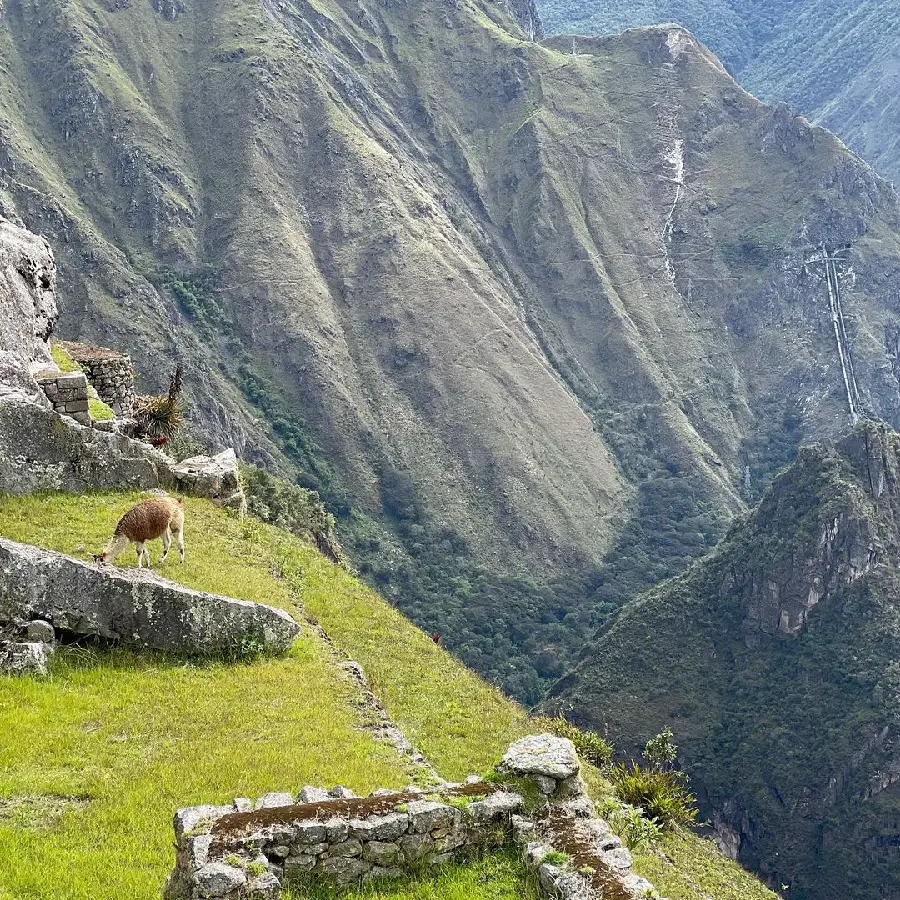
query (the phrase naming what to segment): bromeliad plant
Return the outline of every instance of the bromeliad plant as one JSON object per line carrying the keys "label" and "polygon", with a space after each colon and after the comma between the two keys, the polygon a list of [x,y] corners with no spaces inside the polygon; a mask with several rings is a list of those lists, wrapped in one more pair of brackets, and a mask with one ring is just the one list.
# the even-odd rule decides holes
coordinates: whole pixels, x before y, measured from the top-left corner
{"label": "bromeliad plant", "polygon": [[172,376],[167,394],[159,395],[140,396],[135,399],[133,410],[133,417],[136,421],[135,436],[148,440],[156,446],[164,446],[184,426],[184,410],[181,400],[183,385],[183,369],[179,363]]}

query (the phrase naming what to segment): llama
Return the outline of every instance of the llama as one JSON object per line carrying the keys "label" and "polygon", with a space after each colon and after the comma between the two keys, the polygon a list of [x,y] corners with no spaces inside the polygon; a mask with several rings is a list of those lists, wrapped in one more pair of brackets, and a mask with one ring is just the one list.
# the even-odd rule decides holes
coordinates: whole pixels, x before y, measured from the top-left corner
{"label": "llama", "polygon": [[94,556],[94,561],[112,563],[132,542],[136,543],[138,558],[138,568],[142,568],[142,559],[146,557],[147,567],[151,566],[150,554],[145,542],[162,537],[164,549],[160,562],[164,562],[169,551],[172,535],[176,539],[182,564],[185,557],[183,534],[184,516],[184,500],[167,497],[151,497],[143,500],[126,513],[119,521],[112,537],[102,553]]}

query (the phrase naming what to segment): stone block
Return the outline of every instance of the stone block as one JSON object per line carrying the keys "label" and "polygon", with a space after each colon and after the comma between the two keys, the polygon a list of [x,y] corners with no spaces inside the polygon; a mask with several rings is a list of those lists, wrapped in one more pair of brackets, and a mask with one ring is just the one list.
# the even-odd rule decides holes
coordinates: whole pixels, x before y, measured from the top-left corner
{"label": "stone block", "polygon": [[409,802],[407,809],[409,820],[409,830],[414,833],[425,833],[441,827],[452,827],[457,820],[460,812],[452,807],[434,801],[422,800]]}
{"label": "stone block", "polygon": [[297,796],[297,802],[303,804],[324,802],[330,798],[328,791],[319,787],[305,786]]}
{"label": "stone block", "polygon": [[75,413],[82,412],[87,413],[89,409],[89,401],[86,399],[74,399],[67,402],[65,408],[67,413]]}
{"label": "stone block", "polygon": [[390,867],[397,861],[401,854],[400,848],[396,843],[373,840],[368,842],[364,845],[362,854],[363,858],[379,866]]}
{"label": "stone block", "polygon": [[349,825],[348,821],[339,817],[333,817],[325,821],[325,826],[328,843],[337,843],[346,840],[349,835]]}
{"label": "stone block", "polygon": [[350,838],[342,842],[330,845],[326,853],[327,857],[347,857],[360,856],[362,853],[362,844],[358,839]]}
{"label": "stone block", "polygon": [[514,743],[508,750],[501,761],[500,770],[519,776],[529,776],[536,775],[560,781],[567,779],[578,774],[580,770],[580,763],[574,746],[570,740],[550,734],[543,734],[524,738]]}
{"label": "stone block", "polygon": [[219,862],[214,862],[208,864],[195,873],[196,897],[200,900],[230,900],[238,897],[247,882],[246,874],[242,869]]}
{"label": "stone block", "polygon": [[350,835],[363,840],[392,841],[406,832],[410,819],[406,813],[394,813],[381,816],[372,816],[365,819],[354,819],[349,822]]}
{"label": "stone block", "polygon": [[89,564],[64,555],[0,538],[0,621],[44,619],[57,628],[83,635],[96,635],[138,647],[202,655],[215,653],[280,652],[289,649],[300,630],[296,622],[282,611],[257,604],[191,590],[156,577],[151,571]]}
{"label": "stone block", "polygon": [[29,642],[53,644],[55,638],[55,632],[51,624],[43,620],[38,619],[29,622],[26,628],[26,637]]}
{"label": "stone block", "polygon": [[317,860],[316,855],[306,854],[291,854],[284,860],[284,870],[285,878],[289,879],[298,875],[304,872],[310,871],[315,867]]}
{"label": "stone block", "polygon": [[405,857],[408,861],[416,861],[421,859],[433,852],[435,848],[435,841],[427,834],[410,834],[401,837],[398,842]]}
{"label": "stone block", "polygon": [[465,817],[475,825],[485,825],[497,822],[507,822],[512,814],[520,811],[524,804],[523,798],[518,794],[513,792],[497,792],[482,800],[471,803],[465,810]]}
{"label": "stone block", "polygon": [[297,822],[293,828],[293,843],[299,846],[318,844],[326,840],[327,833],[324,823],[310,820]]}
{"label": "stone block", "polygon": [[336,856],[322,860],[315,869],[340,884],[345,884],[358,880],[371,871],[372,866],[369,862],[357,857]]}
{"label": "stone block", "polygon": [[295,802],[293,795],[286,792],[270,792],[257,800],[254,806],[255,810],[292,806]]}
{"label": "stone block", "polygon": [[49,665],[53,650],[52,645],[41,642],[0,642],[0,673],[16,676],[47,676],[49,672]]}

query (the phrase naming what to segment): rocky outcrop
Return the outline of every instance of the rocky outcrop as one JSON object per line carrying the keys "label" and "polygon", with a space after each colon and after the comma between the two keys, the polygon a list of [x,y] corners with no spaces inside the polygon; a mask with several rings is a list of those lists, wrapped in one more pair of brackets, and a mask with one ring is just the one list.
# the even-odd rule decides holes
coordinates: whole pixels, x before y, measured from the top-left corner
{"label": "rocky outcrop", "polygon": [[64,555],[0,538],[0,622],[41,619],[51,623],[56,629],[80,635],[99,637],[137,647],[191,655],[223,654],[241,656],[261,652],[276,653],[288,650],[301,629],[286,612],[258,604],[195,591],[161,579],[148,570],[122,569],[85,563]]}
{"label": "rocky outcrop", "polygon": [[33,376],[35,371],[48,367],[55,368],[49,349],[48,340],[58,316],[55,298],[56,268],[52,253],[46,240],[0,217],[0,395],[18,391],[38,403],[45,402]]}
{"label": "rocky outcrop", "polygon": [[213,457],[205,456],[191,457],[173,465],[172,470],[178,490],[197,496],[207,497],[218,505],[234,509],[242,514],[246,511],[246,499],[241,486],[236,455],[233,449],[228,449]]}
{"label": "rocky outcrop", "polygon": [[170,459],[150,446],[115,433],[108,433],[80,425],[44,406],[16,394],[0,395],[0,493],[23,494],[39,490],[59,490],[78,492],[90,489],[139,488],[166,488],[174,485]]}
{"label": "rocky outcrop", "polygon": [[579,666],[556,685],[544,707],[550,712],[563,708],[581,725],[606,732],[625,753],[637,754],[650,735],[669,726],[679,739],[679,759],[700,799],[701,813],[713,823],[722,848],[774,888],[789,884],[791,895],[837,900],[849,897],[900,897],[900,871],[897,866],[900,747],[896,728],[900,715],[900,631],[897,627],[897,597],[900,592],[900,436],[883,425],[865,421],[837,441],[804,447],[794,463],[778,476],[756,511],[735,527],[715,551],[690,570],[626,606],[586,652]]}
{"label": "rocky outcrop", "polygon": [[540,16],[534,0],[500,0],[500,4],[509,12],[520,26],[525,34],[532,40],[540,40],[543,36],[543,31]]}

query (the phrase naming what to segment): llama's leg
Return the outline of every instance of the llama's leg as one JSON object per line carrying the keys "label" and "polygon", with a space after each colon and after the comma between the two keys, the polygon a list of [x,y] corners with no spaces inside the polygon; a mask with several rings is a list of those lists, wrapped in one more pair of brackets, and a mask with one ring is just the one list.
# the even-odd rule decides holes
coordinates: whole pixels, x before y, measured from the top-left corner
{"label": "llama's leg", "polygon": [[152,566],[151,556],[149,548],[145,544],[144,549],[144,555],[146,566],[151,569]]}
{"label": "llama's leg", "polygon": [[177,538],[177,543],[179,551],[180,557],[180,562],[184,564],[185,558],[184,540],[183,527],[178,531]]}
{"label": "llama's leg", "polygon": [[138,559],[138,569],[142,568],[143,557],[144,553],[145,546],[143,542],[137,542],[136,546]]}
{"label": "llama's leg", "polygon": [[171,538],[170,529],[167,527],[162,536],[164,551],[159,562],[161,563],[165,561],[170,548]]}

